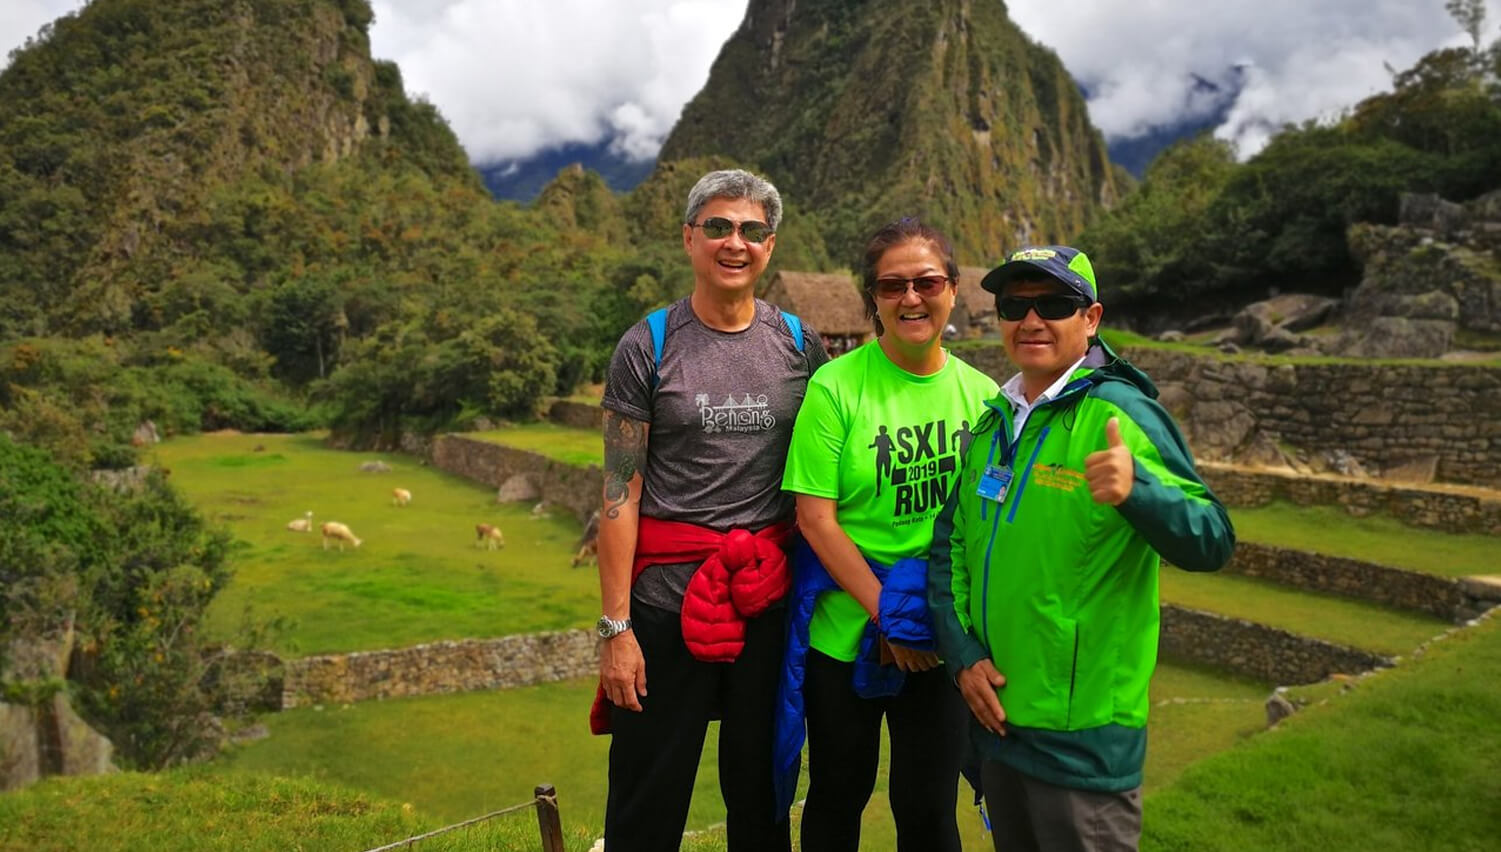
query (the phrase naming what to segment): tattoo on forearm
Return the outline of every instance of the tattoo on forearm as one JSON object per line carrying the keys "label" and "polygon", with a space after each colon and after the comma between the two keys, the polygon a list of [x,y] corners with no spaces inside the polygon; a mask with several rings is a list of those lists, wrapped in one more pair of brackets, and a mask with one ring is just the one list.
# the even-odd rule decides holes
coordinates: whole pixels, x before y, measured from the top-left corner
{"label": "tattoo on forearm", "polygon": [[611,519],[618,518],[621,509],[629,499],[630,483],[633,477],[644,470],[647,444],[645,424],[627,418],[606,410],[603,421],[605,477],[603,493],[605,516]]}

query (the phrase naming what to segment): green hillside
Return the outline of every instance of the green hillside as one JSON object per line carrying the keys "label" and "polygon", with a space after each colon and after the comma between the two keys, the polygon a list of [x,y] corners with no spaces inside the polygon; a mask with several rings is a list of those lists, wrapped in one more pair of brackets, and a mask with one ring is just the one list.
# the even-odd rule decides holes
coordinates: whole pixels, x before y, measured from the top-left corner
{"label": "green hillside", "polygon": [[662,162],[693,156],[722,155],[763,168],[784,190],[815,211],[832,256],[851,266],[864,237],[881,223],[917,213],[947,230],[965,262],[987,263],[1020,241],[1056,241],[1071,238],[1124,192],[1130,179],[1109,163],[1103,139],[1090,123],[1082,94],[1054,53],[1030,41],[1007,17],[1004,4],[952,0],[912,3],[884,0],[855,4],[834,0],[753,0],[742,27],[730,38],[713,66],[708,83],[687,106],[659,155]]}

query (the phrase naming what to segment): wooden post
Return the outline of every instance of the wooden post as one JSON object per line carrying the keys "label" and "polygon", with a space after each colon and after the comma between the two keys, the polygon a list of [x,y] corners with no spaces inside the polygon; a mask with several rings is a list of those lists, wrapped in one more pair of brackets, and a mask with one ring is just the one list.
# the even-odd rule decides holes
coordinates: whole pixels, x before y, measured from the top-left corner
{"label": "wooden post", "polygon": [[565,852],[560,816],[555,788],[548,783],[536,787],[534,792],[543,852]]}

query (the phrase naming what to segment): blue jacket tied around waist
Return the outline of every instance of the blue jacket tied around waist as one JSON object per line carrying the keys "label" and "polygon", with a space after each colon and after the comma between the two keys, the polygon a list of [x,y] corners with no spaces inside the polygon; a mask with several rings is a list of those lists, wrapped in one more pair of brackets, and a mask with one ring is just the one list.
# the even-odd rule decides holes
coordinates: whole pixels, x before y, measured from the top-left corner
{"label": "blue jacket tied around waist", "polygon": [[[793,801],[800,771],[800,755],[806,734],[803,689],[809,645],[810,624],[819,593],[840,589],[806,541],[800,540],[794,552],[794,576],[789,608],[788,637],[782,676],[778,689],[777,711],[774,727],[774,780],[778,813],[785,813]],[[896,695],[904,685],[905,673],[893,665],[880,665],[878,640],[883,633],[888,641],[921,650],[936,649],[926,598],[927,561],[919,558],[904,558],[889,566],[866,560],[883,587],[878,601],[880,627],[868,621],[854,661],[854,689],[862,699]]]}

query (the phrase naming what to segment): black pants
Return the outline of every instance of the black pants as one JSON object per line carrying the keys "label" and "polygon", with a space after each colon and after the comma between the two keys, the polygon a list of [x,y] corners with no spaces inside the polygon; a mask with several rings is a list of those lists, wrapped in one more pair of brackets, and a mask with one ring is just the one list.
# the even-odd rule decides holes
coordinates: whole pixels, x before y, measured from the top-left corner
{"label": "black pants", "polygon": [[1138,847],[1142,824],[1141,788],[1115,793],[1077,790],[1056,786],[1028,776],[998,761],[985,761],[982,767],[983,790],[991,822],[994,848],[999,852],[1135,852]]}
{"label": "black pants", "polygon": [[613,708],[605,834],[608,852],[666,852],[680,847],[708,722],[720,713],[719,760],[720,787],[727,813],[726,832],[729,852],[788,852],[791,844],[787,813],[775,813],[772,760],[773,710],[785,643],[784,610],[779,608],[749,622],[744,650],[734,663],[704,663],[690,656],[681,636],[680,614],[633,600],[632,621],[646,664],[647,695],[641,698],[642,712]]}
{"label": "black pants", "polygon": [[898,852],[957,852],[961,848],[955,816],[959,770],[967,745],[967,707],[943,668],[908,675],[901,693],[888,698],[862,699],[853,691],[853,666],[810,649],[804,687],[808,731],[810,783],[801,826],[802,852],[853,852],[858,849],[862,813],[873,791],[878,768],[881,720],[885,716],[890,735],[889,799],[896,827]]}

